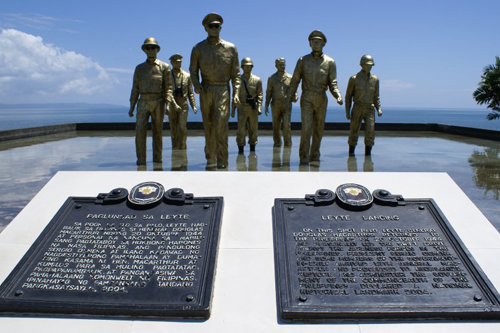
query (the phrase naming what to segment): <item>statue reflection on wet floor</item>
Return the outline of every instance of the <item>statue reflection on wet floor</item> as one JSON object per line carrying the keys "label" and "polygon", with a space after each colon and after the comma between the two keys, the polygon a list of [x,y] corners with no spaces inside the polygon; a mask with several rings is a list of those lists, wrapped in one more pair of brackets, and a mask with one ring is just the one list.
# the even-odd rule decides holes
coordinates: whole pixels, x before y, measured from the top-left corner
{"label": "statue reflection on wet floor", "polygon": [[236,159],[236,167],[237,171],[258,171],[258,157],[255,151],[251,151],[247,156],[244,154],[237,154]]}
{"label": "statue reflection on wet floor", "polygon": [[[290,167],[291,147],[289,146],[274,146],[273,149],[272,171],[290,171]],[[282,149],[283,153],[281,154]]]}
{"label": "statue reflection on wet floor", "polygon": [[[369,155],[365,155],[364,157],[363,166],[363,172],[373,172],[374,170],[374,164],[372,158],[373,157]],[[358,170],[357,158],[354,156],[349,156],[347,160],[347,170],[350,172],[357,172]]]}
{"label": "statue reflection on wet floor", "polygon": [[[235,144],[230,150],[229,164],[224,171],[274,171],[295,172],[299,171],[354,172],[447,172],[493,224],[500,230],[500,209],[498,204],[500,195],[500,142],[431,132],[381,132],[377,139],[377,148],[371,158],[360,155],[349,160],[345,148],[346,132],[331,132],[324,137],[321,162],[303,166],[299,165],[297,143],[290,147],[273,147],[272,131],[268,131],[259,137],[259,149],[257,154],[244,155],[237,158],[238,151]],[[163,155],[163,163],[154,164],[150,162],[138,169],[134,161],[135,131],[74,131],[25,139],[0,142],[0,168],[2,193],[0,193],[0,231],[7,225],[50,179],[58,170],[73,171],[195,171],[205,171],[204,136],[202,132],[190,131],[188,139],[188,151],[172,150],[168,139]],[[151,136],[148,136],[147,155],[152,156]],[[297,132],[292,142],[299,142]],[[229,140],[233,142],[234,134]]]}

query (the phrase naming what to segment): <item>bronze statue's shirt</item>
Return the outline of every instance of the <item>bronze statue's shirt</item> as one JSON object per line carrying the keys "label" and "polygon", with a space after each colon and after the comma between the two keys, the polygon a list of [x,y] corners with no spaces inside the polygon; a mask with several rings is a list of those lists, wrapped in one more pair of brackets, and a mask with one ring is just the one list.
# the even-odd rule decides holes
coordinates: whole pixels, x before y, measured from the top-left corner
{"label": "bronze statue's shirt", "polygon": [[334,60],[325,54],[319,56],[315,56],[311,53],[300,58],[298,61],[293,74],[290,87],[290,93],[292,96],[296,92],[300,80],[302,80],[302,91],[304,92],[308,91],[323,92],[329,89],[333,96],[337,98],[341,96],[337,85],[336,65]]}
{"label": "bronze statue's shirt", "polygon": [[288,73],[285,72],[282,76],[277,72],[268,78],[266,93],[266,106],[272,101],[284,101],[288,95],[290,87],[292,76]]}
{"label": "bronze statue's shirt", "polygon": [[173,88],[174,90],[180,88],[182,89],[182,97],[174,96],[178,105],[182,107],[181,101],[183,105],[187,97],[193,110],[196,106],[195,98],[194,96],[192,82],[189,73],[181,69],[180,68],[179,73],[175,74],[174,70],[172,70],[172,76]]}
{"label": "bronze statue's shirt", "polygon": [[[245,102],[248,95],[247,93],[247,89],[250,95],[255,99],[257,108],[259,111],[261,108],[263,98],[263,94],[262,81],[258,76],[251,74],[250,78],[247,80],[244,75],[241,75],[241,85],[239,93],[240,104],[249,105]],[[245,89],[245,83],[247,88]]]}
{"label": "bronze statue's shirt", "polygon": [[160,94],[168,101],[172,101],[172,79],[170,66],[158,59],[157,59],[152,63],[146,60],[145,62],[137,66],[134,73],[133,84],[130,100],[131,102],[136,103],[140,94]]}
{"label": "bronze statue's shirt", "polygon": [[238,53],[235,45],[221,39],[215,43],[211,42],[208,38],[197,44],[192,50],[190,66],[190,72],[193,83],[196,89],[200,87],[200,79],[199,72],[201,69],[201,78],[204,85],[225,85],[231,80],[233,85],[234,95],[238,93],[240,86],[240,79]]}
{"label": "bronze statue's shirt", "polygon": [[378,110],[381,108],[379,92],[379,81],[377,76],[371,73],[368,75],[361,71],[349,78],[349,80],[345,98],[346,100],[346,106],[350,106],[351,100],[353,100],[355,104],[361,104],[372,105]]}

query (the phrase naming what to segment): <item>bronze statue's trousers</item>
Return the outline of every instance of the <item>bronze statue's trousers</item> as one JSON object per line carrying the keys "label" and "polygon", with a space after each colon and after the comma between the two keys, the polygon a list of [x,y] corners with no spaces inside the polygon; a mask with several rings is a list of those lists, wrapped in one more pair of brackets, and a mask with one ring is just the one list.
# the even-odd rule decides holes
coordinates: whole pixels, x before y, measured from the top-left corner
{"label": "bronze statue's trousers", "polygon": [[250,145],[256,145],[258,136],[258,117],[257,110],[252,109],[250,105],[241,103],[237,110],[238,123],[238,127],[236,141],[238,146],[245,146],[245,137],[248,129],[249,140],[248,141]]}
{"label": "bronze statue's trousers", "polygon": [[291,111],[287,112],[285,109],[285,101],[274,101],[274,99],[271,103],[271,108],[273,127],[273,139],[276,146],[281,146],[281,139],[280,130],[282,126],[283,132],[283,138],[285,146],[292,146],[291,135]]}
{"label": "bronze statue's trousers", "polygon": [[357,144],[361,122],[364,121],[365,123],[365,135],[364,139],[365,145],[371,147],[374,145],[375,131],[375,123],[374,116],[375,110],[373,104],[363,104],[355,103],[351,112],[350,132],[348,142],[349,146],[356,146]]}
{"label": "bronze statue's trousers", "polygon": [[[304,90],[302,94],[300,103],[301,107],[301,115],[302,127],[299,151],[300,163],[308,163],[311,161],[319,161],[320,155],[320,147],[324,129],[327,104],[328,100],[324,91],[319,92],[308,90]],[[311,142],[311,135],[312,137],[312,145]]]}
{"label": "bronze statue's trousers", "polygon": [[164,102],[162,98],[161,99],[151,100],[139,99],[138,104],[136,118],[136,144],[137,164],[142,165],[146,164],[146,148],[147,126],[149,119],[151,116],[153,141],[153,161],[156,163],[162,163],[162,147],[163,149],[162,141],[163,137],[162,134],[164,114]]}
{"label": "bronze statue's trousers", "polygon": [[228,127],[230,100],[230,94],[229,83],[222,85],[203,85],[203,89],[200,95],[200,106],[202,114],[205,134],[205,152],[207,163],[212,164],[216,163],[226,165],[228,164]]}
{"label": "bronze statue's trousers", "polygon": [[182,108],[182,112],[178,112],[174,110],[170,110],[169,120],[171,132],[172,149],[186,149],[187,133],[188,104],[186,100],[176,98],[176,103]]}

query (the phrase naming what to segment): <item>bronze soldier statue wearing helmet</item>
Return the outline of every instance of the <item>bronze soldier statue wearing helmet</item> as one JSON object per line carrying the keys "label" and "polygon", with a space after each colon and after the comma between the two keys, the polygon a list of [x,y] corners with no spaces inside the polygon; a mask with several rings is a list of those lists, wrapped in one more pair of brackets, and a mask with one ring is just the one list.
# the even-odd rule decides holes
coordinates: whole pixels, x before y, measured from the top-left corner
{"label": "bronze soldier statue wearing helmet", "polygon": [[[379,118],[382,114],[379,92],[379,80],[377,76],[370,73],[371,69],[375,64],[371,55],[363,55],[360,61],[361,71],[354,75],[349,80],[345,98],[346,102],[345,106],[346,114],[346,118],[351,120],[350,125],[350,132],[348,141],[349,147],[349,155],[354,156],[355,152],[355,148],[357,144],[359,130],[363,120],[365,123],[365,155],[371,155],[371,151],[374,144],[375,131],[374,128],[375,124],[374,111],[376,108]],[[351,104],[354,100],[354,105],[351,111]]]}
{"label": "bronze soldier statue wearing helmet", "polygon": [[181,111],[180,108],[173,99],[172,90],[172,79],[170,66],[157,58],[157,54],[161,49],[155,38],[150,37],[145,40],[142,46],[142,50],[147,54],[147,60],[143,63],[138,65],[135,70],[133,80],[133,85],[131,93],[129,116],[133,117],[136,105],[137,105],[136,126],[136,143],[137,165],[146,165],[146,147],[147,125],[149,119],[151,117],[153,137],[153,163],[162,163],[162,156],[163,138],[162,133],[165,110],[165,102],[169,108]]}
{"label": "bronze soldier statue wearing helmet", "polygon": [[[242,59],[241,66],[243,73],[241,79],[242,87],[240,87],[239,96],[240,103],[237,107],[238,111],[238,128],[236,141],[239,149],[239,154],[243,154],[245,143],[245,137],[248,131],[250,151],[255,151],[255,147],[257,143],[258,133],[258,117],[261,113],[263,96],[262,81],[258,76],[252,74],[252,70],[254,65],[252,59],[247,57]],[[235,117],[234,106],[232,109],[231,116]]]}
{"label": "bronze soldier statue wearing helmet", "polygon": [[[285,102],[290,90],[291,75],[285,71],[286,67],[286,62],[284,58],[279,58],[274,61],[278,71],[268,78],[266,91],[265,114],[268,115],[269,111],[269,104],[271,107],[273,130],[274,147],[281,147],[281,139],[280,130],[282,127],[284,146],[288,147],[292,145],[291,136],[291,107],[286,107]],[[298,100],[298,96],[296,93],[293,97],[292,102],[296,102]]]}

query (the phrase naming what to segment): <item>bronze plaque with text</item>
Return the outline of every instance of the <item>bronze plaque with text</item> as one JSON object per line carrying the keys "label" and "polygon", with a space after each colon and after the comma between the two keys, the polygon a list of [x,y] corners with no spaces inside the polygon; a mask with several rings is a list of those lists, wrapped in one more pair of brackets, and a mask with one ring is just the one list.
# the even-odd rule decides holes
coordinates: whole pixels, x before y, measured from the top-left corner
{"label": "bronze plaque with text", "polygon": [[500,297],[432,199],[406,199],[383,190],[375,190],[372,195],[365,187],[355,184],[344,184],[335,191],[320,190],[314,195],[306,195],[305,199],[276,199],[273,211],[275,252],[276,280],[280,313],[283,319],[302,320],[326,319],[335,320],[367,320],[492,319],[500,319]]}
{"label": "bronze plaque with text", "polygon": [[54,314],[138,317],[209,318],[223,206],[223,197],[197,198],[177,188],[164,191],[162,184],[149,182],[137,185],[130,191],[120,188],[94,198],[84,197],[70,197],[42,233],[0,288],[0,313],[5,315],[18,314]]}

